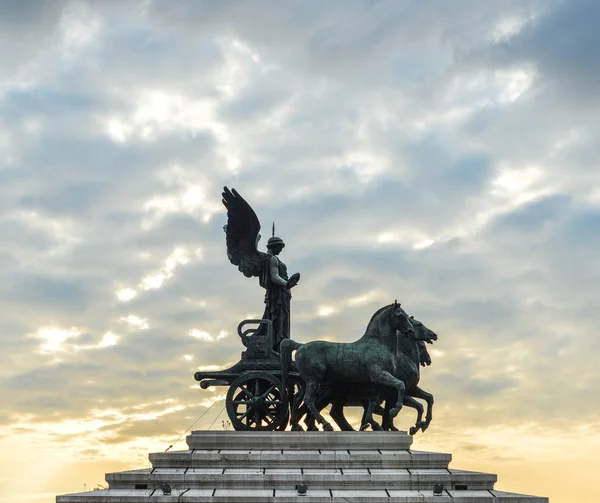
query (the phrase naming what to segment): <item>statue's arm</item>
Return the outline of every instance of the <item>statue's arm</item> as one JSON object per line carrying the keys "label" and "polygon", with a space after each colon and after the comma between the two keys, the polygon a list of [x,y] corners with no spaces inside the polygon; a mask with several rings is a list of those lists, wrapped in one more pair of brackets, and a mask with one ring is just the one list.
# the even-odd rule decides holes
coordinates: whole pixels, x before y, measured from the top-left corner
{"label": "statue's arm", "polygon": [[286,287],[288,282],[279,275],[279,267],[277,259],[274,255],[269,258],[269,264],[270,278],[272,282],[280,286]]}

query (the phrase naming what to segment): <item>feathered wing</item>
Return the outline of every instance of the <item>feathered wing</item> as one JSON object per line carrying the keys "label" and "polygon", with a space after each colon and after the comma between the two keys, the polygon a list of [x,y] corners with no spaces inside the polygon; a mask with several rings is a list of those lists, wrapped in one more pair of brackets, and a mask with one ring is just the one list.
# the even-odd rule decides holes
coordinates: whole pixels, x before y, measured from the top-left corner
{"label": "feathered wing", "polygon": [[240,271],[247,277],[260,277],[263,270],[263,265],[268,255],[257,249],[257,239],[260,229],[260,223],[253,209],[235,190],[224,187],[222,195],[222,201],[227,210],[228,221],[224,228],[226,235],[227,254],[231,263],[237,266]]}

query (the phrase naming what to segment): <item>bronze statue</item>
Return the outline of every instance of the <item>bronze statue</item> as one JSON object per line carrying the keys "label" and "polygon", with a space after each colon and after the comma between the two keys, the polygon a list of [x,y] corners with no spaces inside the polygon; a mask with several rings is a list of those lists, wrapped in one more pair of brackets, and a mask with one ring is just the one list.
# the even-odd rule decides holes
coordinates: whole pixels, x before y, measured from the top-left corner
{"label": "bronze statue", "polygon": [[[202,388],[218,385],[228,385],[226,409],[235,430],[283,430],[290,426],[297,430],[300,413],[310,415],[306,423],[309,427],[317,420],[327,431],[333,428],[321,415],[321,410],[328,402],[332,404],[331,416],[342,429],[352,429],[343,414],[343,407],[350,405],[363,405],[365,411],[360,428],[396,430],[393,420],[403,405],[417,408],[418,417],[410,433],[426,429],[431,421],[433,397],[417,387],[420,366],[431,365],[431,359],[425,349],[425,343],[437,339],[436,334],[406,313],[398,302],[382,307],[372,317],[362,338],[352,343],[335,343],[315,340],[301,345],[290,338],[290,316],[291,290],[300,280],[299,272],[288,278],[287,267],[278,257],[286,244],[276,235],[274,227],[265,252],[259,251],[260,223],[253,209],[236,190],[224,187],[222,201],[227,210],[226,243],[228,259],[247,277],[257,277],[265,292],[265,309],[262,318],[243,320],[238,326],[238,333],[246,350],[242,352],[240,361],[228,369],[219,371],[197,371],[194,376]],[[423,407],[414,398],[427,400],[427,416],[423,422]],[[382,426],[373,419],[373,412],[383,416]],[[297,352],[292,362],[292,351]]]}
{"label": "bronze statue", "polygon": [[317,404],[319,390],[323,387],[343,383],[350,387],[365,383],[373,386],[373,391],[369,397],[369,404],[362,422],[375,425],[372,414],[384,386],[388,386],[396,390],[396,400],[389,412],[389,417],[394,418],[402,407],[405,388],[405,384],[394,376],[398,351],[398,341],[400,337],[415,338],[415,331],[406,312],[402,309],[399,303],[395,302],[378,310],[372,317],[363,336],[358,341],[351,343],[336,343],[324,341],[315,341],[304,344],[289,339],[281,343],[282,388],[287,391],[286,383],[288,375],[292,352],[296,349],[295,362],[300,378],[306,383],[302,392],[295,397],[292,407],[292,417],[297,417],[298,408],[302,399],[313,417],[327,430],[333,429],[321,414]]}
{"label": "bronze statue", "polygon": [[[423,361],[421,349],[427,343],[432,343],[437,340],[438,335],[421,322],[410,316],[410,322],[416,332],[413,338],[402,337],[398,339],[398,350],[397,355],[395,377],[404,383],[406,388],[402,404],[417,410],[417,418],[414,426],[410,427],[410,434],[414,435],[420,430],[425,432],[432,420],[433,395],[420,388],[418,384],[420,379],[420,367]],[[350,390],[346,387],[343,393],[337,395],[333,401],[330,415],[341,429],[347,429],[348,423],[343,413],[343,406],[352,398],[360,403],[365,409],[365,414],[368,404],[368,400],[371,396],[373,390],[367,390],[360,401],[361,392],[360,387]],[[387,388],[385,399],[386,403],[385,408],[382,412],[383,422],[381,426],[376,423],[370,423],[373,429],[383,429],[387,431],[397,431],[390,413],[391,405],[395,402],[396,398],[394,390]],[[426,420],[422,420],[424,410],[422,405],[415,398],[424,399],[427,404]],[[361,423],[361,430],[367,426],[364,417]]]}
{"label": "bronze statue", "polygon": [[[438,338],[437,334],[410,315],[409,320],[415,331],[415,335],[411,338],[407,337],[398,337],[395,377],[403,382],[406,388],[403,399],[403,405],[416,409],[417,415],[415,425],[410,428],[410,434],[414,436],[419,430],[426,431],[432,419],[433,395],[423,390],[417,386],[420,378],[420,365],[425,365],[421,351],[426,343],[432,343]],[[382,425],[373,421],[367,422],[366,414],[374,389],[373,384],[363,383],[356,384],[351,387],[345,382],[333,382],[328,386],[324,387],[317,400],[316,408],[321,411],[326,405],[331,404],[330,416],[343,431],[354,430],[345,417],[343,410],[345,406],[363,406],[365,413],[361,422],[361,431],[369,425],[375,430],[397,431],[389,414],[391,406],[396,400],[396,392],[391,388],[384,389],[384,396],[379,398],[386,401],[385,409],[378,405],[374,409],[375,413],[384,417]],[[308,408],[305,403],[297,413],[290,418],[292,429],[297,430],[299,420],[302,416],[309,415],[306,422],[308,429],[312,430],[316,429],[314,422],[316,418],[310,417]],[[422,405],[415,398],[424,399],[427,403],[426,420],[422,420],[424,410]]]}
{"label": "bronze statue", "polygon": [[[290,320],[291,290],[298,282],[301,274],[295,273],[289,278],[286,265],[280,260],[279,255],[285,246],[282,239],[274,235],[274,224],[272,237],[268,240],[266,253],[258,250],[258,243],[261,237],[260,232],[260,223],[253,209],[239,194],[235,189],[230,190],[225,186],[222,195],[223,204],[227,209],[228,221],[224,228],[226,235],[227,254],[230,261],[247,277],[259,277],[259,283],[265,290],[265,309],[262,319],[271,320],[273,331],[273,349],[278,352],[281,341],[290,338]],[[256,335],[264,333],[267,329],[265,325],[261,325]]]}

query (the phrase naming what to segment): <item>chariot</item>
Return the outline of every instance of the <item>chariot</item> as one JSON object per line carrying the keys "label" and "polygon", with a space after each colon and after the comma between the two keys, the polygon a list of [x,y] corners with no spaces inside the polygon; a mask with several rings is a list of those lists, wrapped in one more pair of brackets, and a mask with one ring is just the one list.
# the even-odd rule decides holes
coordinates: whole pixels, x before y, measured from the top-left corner
{"label": "chariot", "polygon": [[[284,392],[281,376],[280,354],[273,349],[273,329],[271,320],[263,319],[246,319],[238,325],[237,332],[246,348],[242,353],[240,361],[228,369],[219,371],[198,371],[193,375],[203,389],[213,386],[229,386],[226,397],[226,410],[233,427],[237,430],[261,430],[265,431],[284,430],[289,423],[290,403],[302,384],[298,372],[292,367],[287,383],[287,393]],[[266,325],[266,330],[260,330],[262,325]]]}
{"label": "chariot", "polygon": [[[259,250],[260,223],[253,209],[235,190],[224,187],[222,195],[228,218],[225,229],[228,260],[246,277],[256,277],[265,291],[265,310],[261,319],[246,319],[238,325],[237,332],[246,348],[242,353],[240,361],[228,369],[219,371],[197,371],[194,376],[203,390],[213,386],[228,386],[225,408],[235,430],[285,430],[289,424],[292,429],[299,429],[299,417],[308,417],[307,429],[313,429],[315,419],[326,429],[333,428],[319,412],[330,403],[332,416],[342,431],[353,429],[342,414],[344,405],[363,405],[364,411],[361,428],[382,429],[371,417],[383,396],[387,406],[378,413],[384,415],[384,429],[394,429],[393,419],[404,403],[417,410],[417,421],[411,431],[425,430],[431,421],[432,395],[418,388],[419,366],[431,363],[423,344],[437,339],[437,335],[405,312],[397,301],[381,308],[373,315],[363,336],[352,344],[317,341],[301,344],[290,339],[290,290],[298,284],[300,273],[288,277],[287,268],[278,257],[286,244],[276,235],[274,224],[266,253]],[[414,398],[425,399],[428,405],[426,420],[422,421],[423,407]],[[296,351],[296,367],[292,361],[292,351]],[[300,412],[301,401],[304,409]]]}

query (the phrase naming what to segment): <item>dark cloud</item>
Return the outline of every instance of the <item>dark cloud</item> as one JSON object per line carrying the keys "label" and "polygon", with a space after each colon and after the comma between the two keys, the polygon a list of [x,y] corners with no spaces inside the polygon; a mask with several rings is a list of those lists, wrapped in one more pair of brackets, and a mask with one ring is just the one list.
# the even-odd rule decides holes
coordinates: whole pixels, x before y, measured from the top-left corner
{"label": "dark cloud", "polygon": [[569,105],[595,106],[595,90],[600,82],[600,64],[594,56],[600,49],[600,36],[595,28],[595,20],[600,14],[600,5],[592,0],[579,0],[572,2],[561,2],[558,6],[539,18],[531,21],[519,34],[502,43],[494,50],[500,60],[512,65],[527,63],[534,65],[538,72],[544,85],[555,86],[568,93]]}
{"label": "dark cloud", "polygon": [[26,29],[33,31],[44,30],[49,26],[53,26],[59,18],[61,12],[67,2],[58,1],[53,3],[40,5],[34,0],[24,0],[21,2],[2,2],[0,5],[0,22],[5,30],[11,30],[9,35],[14,36],[21,30]]}
{"label": "dark cloud", "polygon": [[566,214],[570,211],[572,202],[570,197],[562,194],[557,194],[534,201],[516,210],[498,218],[489,229],[491,234],[502,232],[518,233],[522,238],[526,238],[532,234],[541,231],[544,227],[557,222]]}
{"label": "dark cloud", "polygon": [[38,309],[42,308],[52,310],[76,310],[86,306],[86,289],[81,282],[70,281],[50,276],[29,276],[21,275],[14,278],[14,287],[10,293],[10,300],[14,302],[27,304],[33,309]]}

